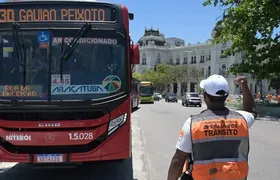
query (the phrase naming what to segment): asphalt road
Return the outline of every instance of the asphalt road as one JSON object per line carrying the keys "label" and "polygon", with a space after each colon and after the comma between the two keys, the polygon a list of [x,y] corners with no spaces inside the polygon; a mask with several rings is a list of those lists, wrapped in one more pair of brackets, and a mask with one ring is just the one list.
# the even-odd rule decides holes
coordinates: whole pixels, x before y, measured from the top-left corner
{"label": "asphalt road", "polygon": [[[195,107],[182,107],[180,103],[167,103],[161,101],[154,104],[146,104],[140,105],[140,108],[132,114],[132,132],[133,140],[132,145],[133,151],[132,158],[128,160],[120,162],[102,162],[86,164],[73,169],[60,169],[56,168],[48,169],[35,169],[30,166],[23,164],[0,163],[0,180],[65,180],[154,180],[162,180],[166,179],[168,167],[172,156],[175,150],[175,146],[179,132],[187,117],[192,114],[196,114],[203,110],[203,108]],[[250,131],[251,140],[250,161],[250,171],[249,180],[277,180],[280,176],[280,158],[279,154],[280,150],[280,126],[279,122],[266,121],[268,119],[263,119],[256,122]]]}
{"label": "asphalt road", "polygon": [[90,164],[86,164],[79,166],[75,168],[55,168],[45,169],[39,168],[41,169],[34,168],[25,164],[16,164],[16,165],[8,163],[2,164],[0,174],[0,180],[114,180],[133,180],[132,159],[121,162],[101,162]]}
{"label": "asphalt road", "polygon": [[[180,102],[178,103],[168,103],[161,101],[154,104],[147,104],[141,105],[141,107],[138,111],[134,113],[135,118],[134,119],[139,122],[140,129],[142,130],[142,137],[145,148],[145,152],[147,161],[143,164],[148,164],[147,172],[149,179],[146,180],[161,180],[166,179],[168,167],[174,152],[175,152],[175,146],[179,133],[184,122],[190,115],[200,113],[205,107],[200,108],[198,107],[183,107]],[[248,180],[277,180],[280,176],[280,155],[279,157],[280,149],[280,122],[270,121],[266,118],[262,118],[257,120],[254,125],[250,130],[250,155],[249,159],[250,171]]]}

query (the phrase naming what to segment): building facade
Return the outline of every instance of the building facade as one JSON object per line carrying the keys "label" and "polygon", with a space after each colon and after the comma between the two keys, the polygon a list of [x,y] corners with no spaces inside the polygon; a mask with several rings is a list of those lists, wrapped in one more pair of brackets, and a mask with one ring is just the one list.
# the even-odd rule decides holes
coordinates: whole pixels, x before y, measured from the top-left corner
{"label": "building facade", "polygon": [[[150,29],[145,29],[144,35],[139,39],[138,43],[140,46],[140,64],[135,66],[135,73],[142,73],[158,64],[165,63],[176,66],[186,64],[190,67],[194,67],[201,72],[199,77],[195,79],[187,79],[183,82],[172,83],[167,89],[167,91],[176,93],[179,97],[185,92],[193,92],[198,91],[199,82],[203,79],[213,74],[219,74],[224,76],[228,80],[230,87],[230,94],[240,94],[241,92],[240,88],[235,86],[233,82],[236,76],[232,75],[226,75],[229,68],[234,62],[238,62],[242,60],[242,54],[240,53],[229,56],[223,56],[223,51],[230,47],[230,43],[212,45],[209,40],[203,43],[198,42],[197,44],[185,44],[184,40],[175,37],[167,38],[158,30]],[[259,84],[249,76],[247,75],[249,87],[253,94],[259,93],[260,89]],[[262,81],[263,93],[268,93],[268,84],[266,80]]]}

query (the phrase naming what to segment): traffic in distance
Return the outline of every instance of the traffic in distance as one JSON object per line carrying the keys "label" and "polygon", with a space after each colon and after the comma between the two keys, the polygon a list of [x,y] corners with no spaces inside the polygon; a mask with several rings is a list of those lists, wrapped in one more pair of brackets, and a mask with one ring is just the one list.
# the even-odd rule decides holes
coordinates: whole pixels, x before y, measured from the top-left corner
{"label": "traffic in distance", "polygon": [[1,63],[0,86],[0,162],[21,162],[35,164],[70,163],[76,163],[97,161],[130,159],[131,155],[131,109],[140,103],[140,82],[133,79],[131,67],[139,63],[139,47],[131,42],[129,31],[129,20],[133,20],[134,16],[125,6],[112,3],[74,0],[64,1],[40,1],[40,7],[36,0],[25,0],[23,1],[1,1],[0,6],[0,59]]}
{"label": "traffic in distance", "polygon": [[[194,92],[186,92],[182,97],[181,102],[183,107],[184,106],[197,106],[202,107],[202,99],[198,93]],[[159,101],[163,99],[164,96],[165,102],[178,102],[178,96],[174,93],[166,93],[163,95],[162,95],[159,93],[154,93],[152,97],[153,100],[155,101]]]}

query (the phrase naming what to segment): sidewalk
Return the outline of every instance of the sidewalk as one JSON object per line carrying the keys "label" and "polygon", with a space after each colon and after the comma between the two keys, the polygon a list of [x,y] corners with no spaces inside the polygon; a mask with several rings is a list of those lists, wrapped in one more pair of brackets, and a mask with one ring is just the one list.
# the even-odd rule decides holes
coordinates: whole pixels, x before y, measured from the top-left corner
{"label": "sidewalk", "polygon": [[272,116],[259,116],[258,115],[257,120],[266,121],[271,121],[280,122],[280,118]]}
{"label": "sidewalk", "polygon": [[[280,122],[280,118],[273,116],[263,115],[259,115],[257,118],[257,120],[264,121],[269,121]],[[241,108],[231,107],[233,106],[226,106],[231,110],[235,111],[239,109]],[[206,105],[203,101],[202,106],[202,108],[206,108]],[[179,98],[178,103],[180,103],[181,105],[182,101],[181,98],[180,100]]]}
{"label": "sidewalk", "polygon": [[[271,121],[280,122],[280,118],[278,117],[266,115],[258,115],[256,119],[256,120],[265,121]],[[229,109],[235,111],[239,109],[234,107],[228,106],[227,106]]]}

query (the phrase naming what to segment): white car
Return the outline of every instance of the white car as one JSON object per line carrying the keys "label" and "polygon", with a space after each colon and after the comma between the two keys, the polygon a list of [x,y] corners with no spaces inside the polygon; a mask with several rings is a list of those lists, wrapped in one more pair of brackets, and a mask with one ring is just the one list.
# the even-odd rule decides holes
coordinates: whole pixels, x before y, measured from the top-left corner
{"label": "white car", "polygon": [[154,93],[154,97],[158,97],[160,101],[162,99],[162,95],[159,93]]}

